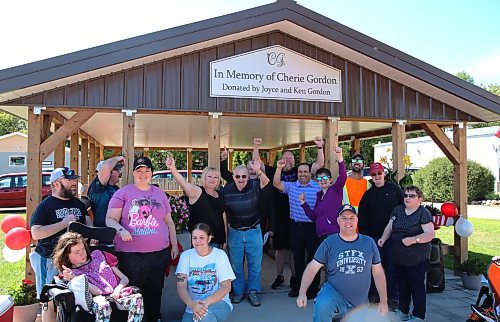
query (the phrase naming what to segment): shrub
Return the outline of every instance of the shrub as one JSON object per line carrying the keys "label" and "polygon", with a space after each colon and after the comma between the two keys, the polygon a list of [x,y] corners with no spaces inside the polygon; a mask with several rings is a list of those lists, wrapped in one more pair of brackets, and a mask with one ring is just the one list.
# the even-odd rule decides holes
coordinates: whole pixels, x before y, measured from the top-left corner
{"label": "shrub", "polygon": [[[452,163],[446,158],[436,158],[430,162],[427,166],[416,172],[413,177],[415,185],[422,189],[425,200],[431,200],[433,196],[435,202],[443,202],[453,200],[454,192],[454,171]],[[468,200],[484,199],[487,194],[494,191],[494,183],[495,179],[491,171],[478,163],[474,161],[468,161],[467,175],[468,193]]]}
{"label": "shrub", "polygon": [[492,192],[488,192],[490,193],[486,194],[485,199],[488,200],[500,200],[500,195],[498,193]]}
{"label": "shrub", "polygon": [[460,271],[467,274],[468,275],[481,275],[485,273],[487,267],[487,263],[481,260],[477,259],[468,259],[462,263],[459,267],[459,271]]}

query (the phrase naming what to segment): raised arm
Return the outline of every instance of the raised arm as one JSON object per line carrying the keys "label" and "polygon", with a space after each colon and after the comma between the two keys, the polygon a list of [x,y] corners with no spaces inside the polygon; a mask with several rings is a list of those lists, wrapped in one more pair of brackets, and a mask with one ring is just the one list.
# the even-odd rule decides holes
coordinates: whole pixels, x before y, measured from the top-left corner
{"label": "raised arm", "polygon": [[273,182],[273,186],[276,188],[281,191],[284,191],[284,186],[281,180],[281,174],[282,170],[286,163],[285,160],[282,159],[277,162],[277,167],[274,175]]}
{"label": "raised arm", "polygon": [[315,137],[314,142],[316,145],[318,150],[317,151],[317,155],[316,160],[312,165],[311,169],[311,173],[314,175],[319,168],[323,167],[325,162],[323,149],[324,143],[323,139],[320,137]]}
{"label": "raised arm", "polygon": [[260,188],[262,189],[269,184],[270,181],[265,172],[261,170],[262,163],[259,157],[256,159],[252,161],[254,162],[250,162],[250,164],[253,170],[257,175],[260,181]]}
{"label": "raised arm", "polygon": [[124,162],[125,157],[121,156],[116,156],[118,157],[113,157],[106,160],[102,163],[102,167],[98,173],[98,178],[100,182],[105,187],[108,183],[110,178],[111,172],[116,165],[116,164],[120,162]]}
{"label": "raised arm", "polygon": [[253,145],[252,161],[253,160],[261,159],[260,158],[259,148],[262,143],[262,138],[254,138]]}
{"label": "raised arm", "polygon": [[193,204],[197,201],[201,194],[201,188],[186,181],[186,180],[178,171],[175,165],[175,160],[171,157],[167,157],[165,163],[167,167],[171,172],[173,176],[175,181],[181,186],[185,193],[190,199],[190,203]]}
{"label": "raised arm", "polygon": [[234,182],[233,176],[232,172],[228,170],[228,161],[229,163],[228,156],[228,152],[226,147],[223,148],[225,149],[221,151],[220,156],[220,168],[221,176],[228,184]]}
{"label": "raised arm", "polygon": [[334,184],[334,189],[338,191],[342,191],[346,181],[347,177],[347,173],[343,157],[342,149],[339,147],[334,147],[334,151],[337,157],[339,170],[339,175],[337,179]]}

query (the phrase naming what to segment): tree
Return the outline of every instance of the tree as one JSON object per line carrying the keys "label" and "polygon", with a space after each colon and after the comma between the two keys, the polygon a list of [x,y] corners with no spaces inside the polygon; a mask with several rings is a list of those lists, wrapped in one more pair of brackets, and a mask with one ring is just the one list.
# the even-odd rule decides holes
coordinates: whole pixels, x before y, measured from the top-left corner
{"label": "tree", "polygon": [[15,132],[27,132],[27,122],[24,120],[16,116],[3,112],[0,111],[0,136]]}
{"label": "tree", "polygon": [[472,76],[466,72],[464,71],[460,71],[462,72],[458,72],[455,76],[464,80],[472,84],[474,84],[474,80]]}
{"label": "tree", "polygon": [[500,96],[500,83],[496,83],[494,84],[489,84],[487,90],[494,94],[498,96]]}

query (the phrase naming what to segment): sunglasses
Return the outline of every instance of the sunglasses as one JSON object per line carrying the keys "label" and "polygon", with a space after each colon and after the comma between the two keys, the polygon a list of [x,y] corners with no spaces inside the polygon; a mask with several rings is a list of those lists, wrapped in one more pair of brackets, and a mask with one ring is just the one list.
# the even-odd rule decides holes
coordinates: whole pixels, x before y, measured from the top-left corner
{"label": "sunglasses", "polygon": [[70,169],[66,167],[62,170],[62,171],[65,177],[66,176],[71,176],[75,175],[75,171]]}
{"label": "sunglasses", "polygon": [[247,175],[234,175],[235,179],[241,179],[239,178],[246,179],[247,177]]}
{"label": "sunglasses", "polygon": [[417,195],[415,194],[406,194],[405,192],[404,197],[404,198],[408,198],[412,199],[417,197]]}
{"label": "sunglasses", "polygon": [[353,158],[352,163],[363,164],[364,162],[364,160],[360,159],[354,159]]}
{"label": "sunglasses", "polygon": [[318,181],[325,181],[331,178],[330,177],[330,176],[325,175],[323,176],[317,176],[316,179]]}
{"label": "sunglasses", "polygon": [[381,171],[377,172],[376,172],[369,174],[373,177],[378,175],[379,176],[380,176],[384,173]]}

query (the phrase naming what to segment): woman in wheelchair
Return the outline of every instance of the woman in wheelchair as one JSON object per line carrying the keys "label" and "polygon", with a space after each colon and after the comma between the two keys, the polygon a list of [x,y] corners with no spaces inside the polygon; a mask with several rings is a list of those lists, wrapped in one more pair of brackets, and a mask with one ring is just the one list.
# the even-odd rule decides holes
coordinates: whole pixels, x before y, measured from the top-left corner
{"label": "woman in wheelchair", "polygon": [[114,255],[98,250],[90,252],[89,247],[84,238],[79,233],[73,232],[67,232],[60,237],[53,254],[53,262],[57,269],[63,273],[59,275],[66,281],[70,281],[77,276],[82,275],[86,275],[88,282],[89,290],[93,297],[91,310],[96,316],[96,322],[110,322],[111,310],[110,301],[115,302],[118,308],[128,310],[128,322],[141,322],[144,314],[143,302],[142,295],[137,292],[137,288],[131,287],[127,287],[129,280],[117,267],[118,261]]}
{"label": "woman in wheelchair", "polygon": [[176,271],[177,281],[177,292],[180,298],[187,306],[181,322],[222,322],[227,320],[232,310],[232,306],[228,295],[231,289],[231,281],[235,279],[230,263],[226,254],[223,250],[208,245],[213,237],[210,228],[207,224],[199,223],[193,227],[192,236],[192,243],[194,248],[182,252],[180,258]]}

